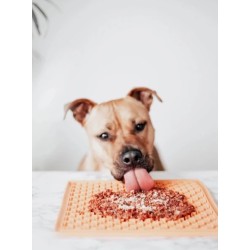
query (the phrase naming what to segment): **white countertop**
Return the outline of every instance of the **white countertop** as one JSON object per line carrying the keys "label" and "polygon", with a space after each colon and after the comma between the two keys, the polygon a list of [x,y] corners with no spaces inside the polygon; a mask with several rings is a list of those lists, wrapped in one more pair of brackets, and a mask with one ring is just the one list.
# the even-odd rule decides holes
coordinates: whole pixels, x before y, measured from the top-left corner
{"label": "white countertop", "polygon": [[[111,238],[90,238],[68,237],[64,237],[55,232],[55,225],[60,208],[67,183],[71,180],[80,180],[113,179],[108,172],[103,173],[99,172],[47,172],[33,172],[33,221],[33,232],[32,236],[33,240],[33,250],[48,250],[52,249],[69,250],[82,249],[109,250],[113,249],[118,250],[131,250],[162,249],[179,250],[184,249],[201,250],[210,250],[217,249],[218,243],[216,238],[200,237],[191,238],[187,237],[183,238],[155,238],[157,237],[136,239],[134,238]],[[180,178],[191,179],[198,179],[204,183],[210,191],[216,202],[218,198],[218,192],[217,171],[191,171],[187,172],[152,172],[151,174],[154,179],[176,179]]]}

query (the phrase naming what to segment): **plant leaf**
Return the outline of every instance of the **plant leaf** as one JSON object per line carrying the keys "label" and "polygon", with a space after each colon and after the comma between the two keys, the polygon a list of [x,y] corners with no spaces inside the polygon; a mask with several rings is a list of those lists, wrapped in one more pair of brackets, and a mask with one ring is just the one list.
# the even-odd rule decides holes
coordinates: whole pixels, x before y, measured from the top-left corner
{"label": "plant leaf", "polygon": [[32,9],[32,19],[34,23],[36,28],[39,35],[41,34],[40,31],[40,30],[37,18],[35,11]]}
{"label": "plant leaf", "polygon": [[53,2],[54,1],[48,0],[44,0],[54,6],[56,9],[59,9],[58,5]]}
{"label": "plant leaf", "polygon": [[38,10],[42,15],[43,15],[46,20],[48,20],[48,18],[44,11],[42,10],[38,4],[34,3],[32,3],[34,7],[35,6]]}

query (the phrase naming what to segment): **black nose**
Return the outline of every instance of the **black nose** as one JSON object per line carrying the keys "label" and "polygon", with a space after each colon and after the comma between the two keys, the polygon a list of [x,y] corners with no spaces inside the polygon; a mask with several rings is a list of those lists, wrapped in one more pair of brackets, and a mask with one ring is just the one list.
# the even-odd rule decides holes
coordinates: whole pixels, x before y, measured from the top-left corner
{"label": "black nose", "polygon": [[125,151],[127,152],[123,153],[122,158],[122,162],[126,165],[132,165],[136,164],[140,161],[142,157],[142,153],[138,150],[136,149],[132,149],[134,150]]}

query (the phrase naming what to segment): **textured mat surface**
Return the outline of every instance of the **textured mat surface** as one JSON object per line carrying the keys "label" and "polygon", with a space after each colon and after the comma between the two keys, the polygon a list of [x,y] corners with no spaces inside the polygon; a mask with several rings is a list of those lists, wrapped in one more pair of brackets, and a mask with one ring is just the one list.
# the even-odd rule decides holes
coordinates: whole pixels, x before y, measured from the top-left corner
{"label": "textured mat surface", "polygon": [[93,195],[102,191],[109,189],[116,191],[124,190],[124,186],[121,182],[115,181],[73,181],[68,183],[61,208],[56,225],[56,231],[69,235],[73,235],[89,237],[107,236],[108,237],[119,236],[117,237],[128,236],[136,237],[143,236],[150,236],[154,237],[163,236],[216,236],[218,228],[217,219],[217,207],[212,197],[206,187],[199,180],[157,180],[155,186],[165,187],[181,193],[185,195],[190,203],[195,206],[196,212],[194,215],[174,221],[168,221],[161,219],[158,221],[153,221],[149,219],[142,221],[138,219],[131,219],[123,223],[118,219],[114,219],[111,217],[103,218],[88,211],[88,205],[89,201]]}

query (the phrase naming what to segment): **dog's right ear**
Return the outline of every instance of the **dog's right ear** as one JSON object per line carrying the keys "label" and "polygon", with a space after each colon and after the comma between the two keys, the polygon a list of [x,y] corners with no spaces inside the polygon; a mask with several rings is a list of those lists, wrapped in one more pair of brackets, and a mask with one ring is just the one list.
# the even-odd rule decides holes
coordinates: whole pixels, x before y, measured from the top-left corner
{"label": "dog's right ear", "polygon": [[83,125],[85,121],[87,115],[92,109],[92,108],[97,104],[92,101],[88,99],[78,99],[74,101],[65,105],[64,108],[64,118],[65,120],[68,110],[71,110],[73,113],[74,118],[81,124]]}

